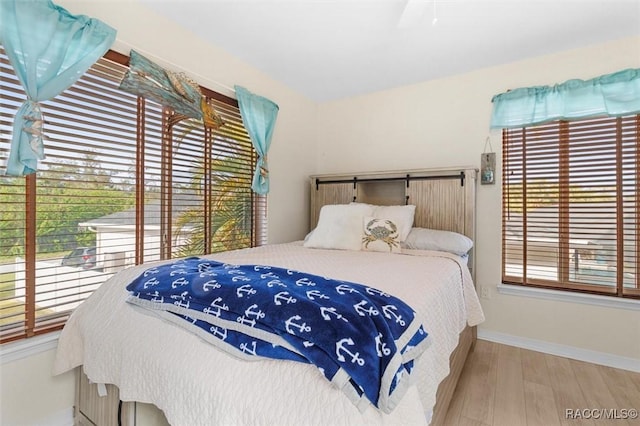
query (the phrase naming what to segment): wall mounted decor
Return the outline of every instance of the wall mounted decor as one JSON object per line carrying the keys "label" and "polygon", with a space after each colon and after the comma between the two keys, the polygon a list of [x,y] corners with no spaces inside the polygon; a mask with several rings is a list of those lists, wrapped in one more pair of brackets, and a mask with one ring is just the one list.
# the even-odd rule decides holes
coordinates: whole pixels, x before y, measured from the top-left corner
{"label": "wall mounted decor", "polygon": [[[487,137],[485,142],[484,151],[481,155],[481,167],[480,172],[481,180],[481,184],[485,185],[488,184],[495,184],[496,153],[493,152],[491,144],[490,137]],[[489,147],[489,151],[487,151],[487,144]]]}

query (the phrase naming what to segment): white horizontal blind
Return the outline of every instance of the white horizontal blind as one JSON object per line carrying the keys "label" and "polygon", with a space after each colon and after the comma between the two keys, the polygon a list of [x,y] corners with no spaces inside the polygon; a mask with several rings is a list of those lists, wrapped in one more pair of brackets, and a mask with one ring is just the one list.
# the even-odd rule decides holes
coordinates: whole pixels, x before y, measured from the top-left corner
{"label": "white horizontal blind", "polygon": [[640,171],[638,166],[639,154],[640,115],[618,118],[598,118],[575,121],[560,121],[519,129],[504,130],[503,136],[503,282],[592,292],[620,296],[640,296],[640,283],[637,272],[640,239],[638,229],[640,212],[638,194]]}
{"label": "white horizontal blind", "polygon": [[[117,89],[126,69],[123,56],[111,52],[93,66],[77,83],[54,99],[43,103],[46,160],[40,161],[38,174],[25,177],[0,176],[0,193],[2,208],[0,212],[0,341],[5,342],[61,328],[72,310],[109,277],[121,269],[138,263],[186,255],[196,255],[262,244],[266,238],[257,229],[266,229],[266,197],[257,197],[250,191],[255,155],[234,100],[204,89],[210,101],[222,116],[226,124],[213,133],[193,120],[178,121],[170,130],[171,138],[162,138],[172,111]],[[14,116],[25,95],[4,53],[0,49],[0,158],[8,157]]]}

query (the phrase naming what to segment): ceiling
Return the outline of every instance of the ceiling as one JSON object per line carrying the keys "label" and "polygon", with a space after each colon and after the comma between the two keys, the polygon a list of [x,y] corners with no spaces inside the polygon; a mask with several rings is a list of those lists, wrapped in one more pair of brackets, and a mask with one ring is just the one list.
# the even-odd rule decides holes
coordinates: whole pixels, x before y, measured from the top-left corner
{"label": "ceiling", "polygon": [[[640,34],[640,0],[434,0],[329,0],[140,0],[152,9],[311,99],[320,102],[378,91],[569,49]],[[640,67],[640,50],[637,61]]]}

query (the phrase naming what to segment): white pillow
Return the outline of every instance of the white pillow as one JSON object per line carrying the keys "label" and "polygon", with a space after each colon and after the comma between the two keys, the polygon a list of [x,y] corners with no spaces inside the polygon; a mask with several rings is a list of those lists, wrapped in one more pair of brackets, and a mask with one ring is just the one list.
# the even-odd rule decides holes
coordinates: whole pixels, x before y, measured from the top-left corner
{"label": "white pillow", "polygon": [[364,217],[373,215],[373,207],[366,204],[336,204],[334,205],[326,205],[321,208],[317,226],[308,236],[303,244],[304,247],[330,249],[361,250],[363,234],[363,223]]}
{"label": "white pillow", "polygon": [[364,235],[362,238],[362,249],[365,251],[370,251],[400,253],[401,251],[397,225],[391,219],[380,219],[368,216],[364,218]]}
{"label": "white pillow", "polygon": [[396,224],[398,231],[398,241],[404,242],[409,234],[413,226],[416,207],[415,205],[405,205],[383,206],[373,205],[362,203],[351,203],[355,205],[367,205],[373,208],[373,213],[371,216],[378,219],[387,219],[392,221]]}
{"label": "white pillow", "polygon": [[461,256],[466,255],[473,246],[473,241],[466,236],[455,232],[416,227],[412,229],[404,243],[404,247],[411,249],[446,251]]}

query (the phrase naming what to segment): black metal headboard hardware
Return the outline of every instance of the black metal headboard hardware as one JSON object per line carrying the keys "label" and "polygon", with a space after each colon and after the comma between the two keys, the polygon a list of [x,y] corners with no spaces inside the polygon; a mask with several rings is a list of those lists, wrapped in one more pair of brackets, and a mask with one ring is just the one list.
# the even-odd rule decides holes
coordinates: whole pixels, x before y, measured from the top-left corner
{"label": "black metal headboard hardware", "polygon": [[409,187],[409,182],[413,180],[431,180],[454,179],[460,179],[461,186],[464,186],[465,178],[465,172],[463,170],[458,174],[427,176],[412,176],[408,174],[404,177],[371,178],[361,178],[353,177],[353,179],[337,179],[321,180],[317,177],[315,181],[317,191],[319,189],[319,185],[324,184],[349,183],[353,183],[354,190],[357,186],[357,183],[366,182],[391,181],[406,180],[407,187]]}

